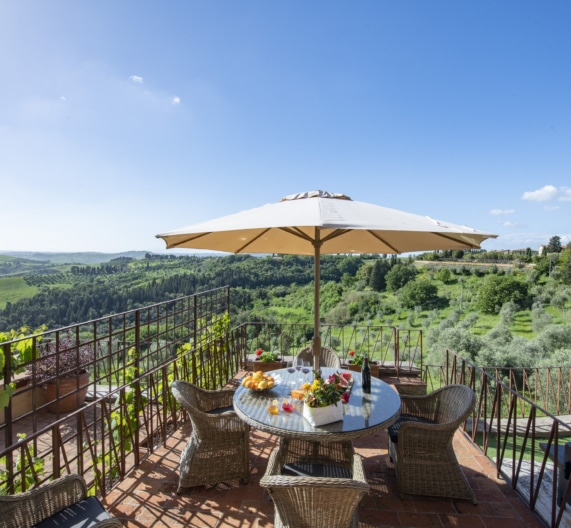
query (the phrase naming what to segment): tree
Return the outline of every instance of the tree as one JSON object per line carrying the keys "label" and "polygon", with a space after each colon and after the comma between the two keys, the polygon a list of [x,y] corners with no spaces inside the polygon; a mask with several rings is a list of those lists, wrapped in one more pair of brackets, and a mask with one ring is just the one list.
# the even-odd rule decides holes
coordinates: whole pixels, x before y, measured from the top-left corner
{"label": "tree", "polygon": [[476,305],[479,310],[485,313],[498,313],[503,305],[512,301],[521,308],[528,303],[529,292],[529,288],[527,284],[511,276],[507,276],[489,275],[484,282],[479,292]]}
{"label": "tree", "polygon": [[562,252],[558,265],[560,266],[561,280],[564,284],[571,285],[571,244],[569,244],[566,250]]}
{"label": "tree", "polygon": [[389,272],[385,276],[385,278],[388,290],[394,292],[401,288],[406,284],[415,278],[418,272],[413,266],[401,264],[397,264],[391,268]]}
{"label": "tree", "polygon": [[554,236],[552,237],[551,237],[549,242],[546,248],[547,253],[559,253],[562,251],[561,238],[558,236]]}
{"label": "tree", "polygon": [[432,303],[438,299],[438,288],[432,283],[425,280],[412,280],[402,287],[399,297],[402,305],[408,308],[412,308]]}
{"label": "tree", "polygon": [[452,274],[449,268],[445,267],[442,267],[436,274],[436,279],[439,280],[445,284],[447,284],[451,281]]}
{"label": "tree", "polygon": [[387,286],[386,281],[386,274],[390,271],[391,267],[390,262],[386,259],[378,259],[373,266],[369,281],[369,286],[375,291],[380,292],[385,291]]}

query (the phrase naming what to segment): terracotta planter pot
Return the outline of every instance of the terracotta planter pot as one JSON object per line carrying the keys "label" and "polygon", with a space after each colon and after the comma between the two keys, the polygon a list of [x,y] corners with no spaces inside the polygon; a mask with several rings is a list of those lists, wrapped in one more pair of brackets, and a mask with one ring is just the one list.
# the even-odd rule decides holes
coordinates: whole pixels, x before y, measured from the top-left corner
{"label": "terracotta planter pot", "polygon": [[[379,378],[379,371],[380,367],[377,361],[370,361],[369,363],[371,371],[371,376]],[[356,372],[361,372],[362,366],[353,364],[350,361],[342,365],[343,368]]]}
{"label": "terracotta planter pot", "polygon": [[[56,382],[45,383],[44,390],[46,402],[51,402],[48,406],[48,410],[53,413],[66,413],[75,411],[84,403],[88,388],[89,380],[89,372],[85,372],[74,378],[61,378]],[[55,398],[59,398],[58,402]]]}
{"label": "terracotta planter pot", "polygon": [[282,361],[265,362],[257,360],[252,362],[252,367],[254,372],[259,371],[266,372],[280,369],[285,368],[286,364]]}

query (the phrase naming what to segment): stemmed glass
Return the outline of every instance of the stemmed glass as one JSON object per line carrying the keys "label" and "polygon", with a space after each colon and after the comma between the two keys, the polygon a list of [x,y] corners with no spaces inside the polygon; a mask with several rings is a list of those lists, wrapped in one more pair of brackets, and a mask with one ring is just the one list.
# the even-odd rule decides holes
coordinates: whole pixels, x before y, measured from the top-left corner
{"label": "stemmed glass", "polygon": [[296,369],[294,362],[295,361],[290,360],[288,361],[287,362],[287,371],[290,375],[290,384],[291,386],[295,386],[295,382],[293,374],[295,373]]}
{"label": "stemmed glass", "polygon": [[303,366],[303,360],[299,358],[297,358],[295,364],[295,368],[298,373],[297,376],[298,378],[301,371]]}
{"label": "stemmed glass", "polygon": [[305,376],[306,375],[310,372],[310,362],[308,361],[303,361],[302,368],[302,372]]}

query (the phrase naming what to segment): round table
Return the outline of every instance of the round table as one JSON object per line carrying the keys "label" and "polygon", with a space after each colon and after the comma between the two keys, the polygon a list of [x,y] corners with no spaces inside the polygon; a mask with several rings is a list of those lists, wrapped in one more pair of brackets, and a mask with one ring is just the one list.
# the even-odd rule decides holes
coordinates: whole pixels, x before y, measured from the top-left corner
{"label": "round table", "polygon": [[[273,376],[277,383],[273,389],[261,392],[253,391],[242,386],[236,390],[233,400],[233,406],[238,416],[251,426],[260,430],[286,438],[296,438],[316,442],[331,442],[348,441],[372,434],[388,427],[397,420],[400,414],[401,402],[398,393],[386,383],[376,378],[371,379],[371,392],[367,394],[362,391],[360,373],[339,369],[322,367],[321,370],[323,379],[336,372],[352,372],[353,382],[348,403],[342,404],[344,412],[343,420],[320,426],[313,426],[302,416],[303,402],[292,399],[294,410],[290,413],[283,411],[281,407],[281,398],[290,397],[292,388],[300,389],[302,383],[313,381],[313,374],[304,375],[301,371],[291,375],[286,368],[266,373]],[[280,403],[278,415],[272,415],[268,410],[269,403],[276,398]]]}

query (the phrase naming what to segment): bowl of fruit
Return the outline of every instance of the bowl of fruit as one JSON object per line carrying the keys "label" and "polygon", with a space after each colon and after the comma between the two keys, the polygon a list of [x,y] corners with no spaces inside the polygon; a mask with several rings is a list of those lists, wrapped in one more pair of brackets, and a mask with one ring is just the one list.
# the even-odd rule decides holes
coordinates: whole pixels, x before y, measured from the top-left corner
{"label": "bowl of fruit", "polygon": [[243,378],[242,382],[242,386],[256,392],[261,392],[273,389],[275,385],[275,379],[270,375],[268,375],[261,371],[255,372],[250,372],[247,376]]}

